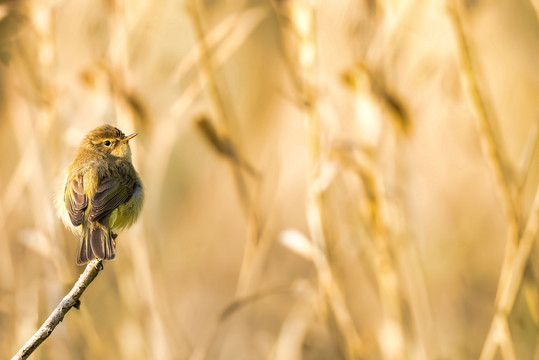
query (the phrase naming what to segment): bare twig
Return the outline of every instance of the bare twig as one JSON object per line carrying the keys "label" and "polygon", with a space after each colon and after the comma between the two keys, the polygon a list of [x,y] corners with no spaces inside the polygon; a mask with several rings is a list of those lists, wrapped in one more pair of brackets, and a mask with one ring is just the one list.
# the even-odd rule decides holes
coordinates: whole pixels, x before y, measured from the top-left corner
{"label": "bare twig", "polygon": [[90,262],[71,290],[62,300],[43,324],[38,330],[17,353],[11,360],[18,360],[27,359],[34,350],[53,332],[56,327],[63,319],[66,313],[73,307],[79,308],[78,307],[80,303],[79,299],[82,294],[102,269],[102,260],[96,259]]}

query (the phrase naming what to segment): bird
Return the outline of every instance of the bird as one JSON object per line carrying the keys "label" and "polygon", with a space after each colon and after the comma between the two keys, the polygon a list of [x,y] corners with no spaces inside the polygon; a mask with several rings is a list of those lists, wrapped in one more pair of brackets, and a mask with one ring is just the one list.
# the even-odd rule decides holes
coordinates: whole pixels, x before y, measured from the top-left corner
{"label": "bird", "polygon": [[102,125],[90,131],[81,142],[75,158],[66,170],[63,186],[59,191],[56,198],[58,212],[65,225],[76,233],[80,234],[80,238],[76,263],[81,266],[95,259],[110,260],[116,257],[116,241],[117,233],[112,232],[130,227],[137,219],[141,212],[144,199],[144,192],[141,180],[133,165],[129,141],[135,137],[137,133],[126,135],[116,127],[109,125]]}

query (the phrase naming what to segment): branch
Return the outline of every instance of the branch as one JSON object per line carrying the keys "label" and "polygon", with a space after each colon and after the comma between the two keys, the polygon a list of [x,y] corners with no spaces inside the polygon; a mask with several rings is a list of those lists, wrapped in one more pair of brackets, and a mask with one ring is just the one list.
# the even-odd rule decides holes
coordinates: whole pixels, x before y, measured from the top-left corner
{"label": "branch", "polygon": [[102,269],[102,260],[96,259],[90,262],[71,290],[62,300],[43,324],[38,330],[17,353],[11,360],[20,360],[27,359],[32,352],[53,332],[55,328],[63,319],[66,313],[73,307],[78,308],[80,304],[79,298],[80,298],[82,294]]}

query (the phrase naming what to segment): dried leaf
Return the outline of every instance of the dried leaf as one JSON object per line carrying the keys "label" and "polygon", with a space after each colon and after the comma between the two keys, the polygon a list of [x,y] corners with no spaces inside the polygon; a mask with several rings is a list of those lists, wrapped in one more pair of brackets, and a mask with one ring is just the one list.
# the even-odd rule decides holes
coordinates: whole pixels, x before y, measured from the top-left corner
{"label": "dried leaf", "polygon": [[13,40],[15,36],[19,34],[21,30],[25,27],[28,21],[27,17],[21,13],[17,11],[10,11],[7,15],[0,19],[0,41],[9,41]]}
{"label": "dried leaf", "polygon": [[4,65],[8,66],[10,62],[11,59],[11,55],[10,51],[9,44],[5,42],[0,42],[0,60]]}
{"label": "dried leaf", "polygon": [[19,239],[21,243],[25,245],[29,248],[47,258],[51,255],[52,251],[51,250],[50,244],[45,234],[37,229],[26,229],[19,232]]}
{"label": "dried leaf", "polygon": [[352,68],[348,69],[341,74],[341,82],[350,90],[357,93],[367,93],[377,100],[379,107],[383,109],[397,129],[401,130],[405,134],[409,132],[411,128],[411,124],[408,112],[403,102],[395,92],[387,86],[383,74],[378,71],[371,69],[362,63],[357,63]]}
{"label": "dried leaf", "polygon": [[254,176],[258,176],[258,172],[246,161],[239,155],[235,146],[229,138],[225,135],[219,134],[215,126],[207,116],[201,115],[195,121],[196,127],[213,148],[218,154],[227,158],[244,169],[250,174]]}
{"label": "dried leaf", "polygon": [[279,238],[280,243],[292,251],[300,255],[309,260],[313,260],[316,250],[314,249],[312,244],[309,240],[304,234],[299,231],[295,229],[289,229],[281,232]]}

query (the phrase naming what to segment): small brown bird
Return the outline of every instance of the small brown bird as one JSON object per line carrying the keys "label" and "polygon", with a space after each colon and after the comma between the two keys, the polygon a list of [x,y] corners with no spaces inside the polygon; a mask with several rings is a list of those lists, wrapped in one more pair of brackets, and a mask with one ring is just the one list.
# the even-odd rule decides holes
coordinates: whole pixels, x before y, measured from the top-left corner
{"label": "small brown bird", "polygon": [[58,209],[64,223],[75,232],[80,233],[80,239],[77,264],[82,265],[96,258],[108,260],[115,258],[115,240],[117,236],[112,230],[119,230],[131,226],[136,220],[141,211],[144,195],[141,181],[131,162],[131,151],[128,143],[137,133],[126,136],[118,129],[109,125],[103,125],[89,132],[82,141],[75,159],[67,169],[65,184],[57,199]]}

